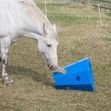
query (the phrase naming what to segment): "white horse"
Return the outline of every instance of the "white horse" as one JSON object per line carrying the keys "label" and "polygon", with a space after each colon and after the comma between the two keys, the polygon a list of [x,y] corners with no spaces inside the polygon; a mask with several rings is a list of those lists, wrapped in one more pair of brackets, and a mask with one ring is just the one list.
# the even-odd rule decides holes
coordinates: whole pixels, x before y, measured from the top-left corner
{"label": "white horse", "polygon": [[5,84],[8,84],[13,82],[13,80],[9,79],[8,74],[6,70],[8,55],[9,49],[11,44],[16,41],[23,36],[32,38],[36,40],[38,40],[38,48],[46,62],[48,66],[51,70],[58,70],[58,65],[57,48],[58,44],[57,35],[56,26],[51,24],[47,17],[45,16],[35,4],[33,0],[0,0],[0,38],[1,52],[2,70],[2,77],[4,81]]}

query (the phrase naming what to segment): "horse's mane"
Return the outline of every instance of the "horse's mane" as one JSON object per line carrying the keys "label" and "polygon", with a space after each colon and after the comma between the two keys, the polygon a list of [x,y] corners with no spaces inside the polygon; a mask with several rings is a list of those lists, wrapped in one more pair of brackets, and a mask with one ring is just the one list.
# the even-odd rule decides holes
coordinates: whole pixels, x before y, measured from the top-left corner
{"label": "horse's mane", "polygon": [[32,5],[35,5],[35,1],[33,0],[17,0],[20,4],[22,7],[27,8]]}
{"label": "horse's mane", "polygon": [[20,4],[27,14],[29,14],[30,17],[36,22],[40,21],[39,22],[41,26],[43,24],[44,22],[47,28],[51,28],[52,26],[50,22],[46,16],[37,6],[34,0],[17,0]]}

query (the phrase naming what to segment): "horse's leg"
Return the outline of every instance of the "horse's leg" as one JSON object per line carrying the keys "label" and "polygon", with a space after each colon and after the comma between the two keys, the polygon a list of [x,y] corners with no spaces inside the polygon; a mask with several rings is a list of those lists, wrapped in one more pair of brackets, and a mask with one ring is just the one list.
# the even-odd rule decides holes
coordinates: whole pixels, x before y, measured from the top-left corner
{"label": "horse's leg", "polygon": [[[1,51],[0,53],[0,64],[1,62]],[[1,50],[1,49],[0,48],[0,50]]]}
{"label": "horse's leg", "polygon": [[2,68],[2,77],[5,84],[9,84],[13,82],[13,80],[9,80],[8,74],[6,68],[8,61],[8,55],[10,44],[11,43],[9,39],[5,38],[1,41],[1,54]]}
{"label": "horse's leg", "polygon": [[0,44],[0,64],[1,62],[1,42]]}

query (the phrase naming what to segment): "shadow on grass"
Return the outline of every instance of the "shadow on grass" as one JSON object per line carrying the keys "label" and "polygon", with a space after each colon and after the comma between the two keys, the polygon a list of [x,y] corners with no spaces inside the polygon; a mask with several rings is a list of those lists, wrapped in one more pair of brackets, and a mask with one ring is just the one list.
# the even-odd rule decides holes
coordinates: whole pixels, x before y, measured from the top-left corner
{"label": "shadow on grass", "polygon": [[45,85],[49,86],[54,87],[54,85],[50,77],[49,77],[45,74],[41,73],[43,72],[39,73],[41,72],[36,72],[30,69],[31,68],[26,68],[18,66],[8,66],[8,68],[7,68],[10,76],[11,75],[19,75],[28,76],[28,77],[33,79],[34,81],[43,83]]}

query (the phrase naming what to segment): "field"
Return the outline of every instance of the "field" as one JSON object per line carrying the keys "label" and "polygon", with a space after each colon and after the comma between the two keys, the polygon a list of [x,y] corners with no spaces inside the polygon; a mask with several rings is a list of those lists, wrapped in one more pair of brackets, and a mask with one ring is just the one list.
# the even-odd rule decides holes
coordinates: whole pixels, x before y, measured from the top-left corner
{"label": "field", "polygon": [[[48,12],[48,17],[52,23],[56,23],[58,31],[59,37],[59,43],[58,52],[59,62],[60,66],[64,66],[81,59],[85,57],[91,58],[94,75],[95,84],[96,92],[85,92],[70,90],[57,90],[53,87],[52,72],[48,69],[37,48],[37,44],[35,40],[24,38],[20,40],[16,43],[12,45],[10,51],[9,56],[9,60],[8,69],[10,77],[14,80],[14,85],[6,86],[2,83],[2,79],[0,77],[0,111],[111,111],[111,14],[102,12],[102,27],[99,20],[98,10],[94,7],[89,5],[84,5],[80,4],[80,6],[76,5],[54,5],[52,4],[47,7],[49,11],[53,10],[53,12]],[[42,9],[44,8],[44,4],[37,5]],[[78,13],[70,13],[74,11]],[[60,12],[58,13],[52,13],[54,12]],[[79,13],[84,12],[86,13]],[[1,69],[0,72],[1,74]]]}

